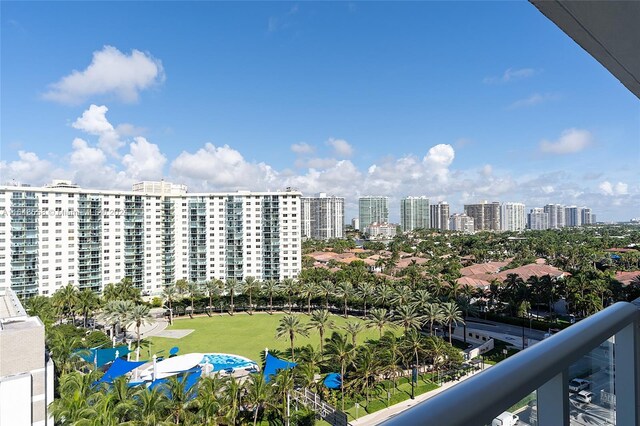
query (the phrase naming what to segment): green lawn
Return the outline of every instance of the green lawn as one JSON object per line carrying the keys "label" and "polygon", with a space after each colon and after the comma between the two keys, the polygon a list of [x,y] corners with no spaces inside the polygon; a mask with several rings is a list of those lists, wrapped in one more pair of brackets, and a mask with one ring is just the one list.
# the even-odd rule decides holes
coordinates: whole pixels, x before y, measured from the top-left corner
{"label": "green lawn", "polygon": [[[192,333],[182,339],[174,339],[155,337],[149,338],[151,344],[149,349],[151,354],[164,350],[161,355],[167,355],[170,348],[177,345],[180,349],[179,354],[194,352],[209,353],[228,353],[241,355],[258,362],[260,358],[259,353],[267,347],[271,349],[288,350],[289,346],[288,336],[276,340],[275,335],[280,319],[285,315],[281,313],[268,314],[258,313],[251,315],[244,313],[238,313],[233,316],[227,314],[221,315],[217,314],[211,317],[203,316],[192,319],[186,318],[174,319],[174,324],[166,329],[195,329]],[[319,346],[319,335],[316,329],[309,331],[309,338],[295,336],[294,346],[301,346],[310,343],[315,346]],[[357,343],[362,343],[368,339],[377,339],[379,334],[377,329],[367,329],[357,336]],[[332,315],[338,331],[344,331],[339,329],[347,321],[343,317]],[[296,314],[301,316],[301,321],[304,325],[309,322],[309,316],[302,314]],[[363,321],[355,317],[349,317],[348,321]]]}

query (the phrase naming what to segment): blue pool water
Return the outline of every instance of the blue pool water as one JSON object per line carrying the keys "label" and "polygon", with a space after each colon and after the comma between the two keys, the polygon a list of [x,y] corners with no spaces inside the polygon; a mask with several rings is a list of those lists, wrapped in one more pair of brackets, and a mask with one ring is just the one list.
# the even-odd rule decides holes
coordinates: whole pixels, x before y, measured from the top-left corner
{"label": "blue pool water", "polygon": [[258,365],[253,361],[247,358],[236,355],[217,353],[213,353],[211,354],[205,354],[200,364],[209,364],[213,366],[213,371],[221,371],[229,368],[238,369],[254,367]]}

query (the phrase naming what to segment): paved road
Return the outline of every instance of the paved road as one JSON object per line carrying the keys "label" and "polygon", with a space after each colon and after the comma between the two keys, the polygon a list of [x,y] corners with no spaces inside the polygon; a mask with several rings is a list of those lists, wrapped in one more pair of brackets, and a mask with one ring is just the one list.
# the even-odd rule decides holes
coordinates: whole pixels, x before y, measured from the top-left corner
{"label": "paved road", "polygon": [[[471,328],[479,330],[491,331],[517,337],[522,338],[523,327],[500,323],[493,321],[484,320],[476,318],[467,318],[467,328]],[[543,339],[545,332],[528,328],[528,321],[525,321],[524,333],[526,338],[533,339],[538,341]]]}

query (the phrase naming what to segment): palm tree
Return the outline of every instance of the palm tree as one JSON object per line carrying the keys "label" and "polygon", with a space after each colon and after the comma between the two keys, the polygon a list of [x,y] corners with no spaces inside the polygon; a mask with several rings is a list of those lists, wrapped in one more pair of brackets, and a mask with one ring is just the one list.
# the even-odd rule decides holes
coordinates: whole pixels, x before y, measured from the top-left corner
{"label": "palm tree", "polygon": [[434,302],[425,306],[423,311],[422,311],[425,322],[429,324],[429,331],[431,336],[433,336],[433,325],[441,321],[442,319],[442,310],[440,304],[436,302]]}
{"label": "palm tree", "polygon": [[253,413],[253,425],[256,426],[259,412],[260,410],[264,410],[270,399],[270,389],[262,374],[249,375],[249,379],[245,382],[246,394],[245,399]]}
{"label": "palm tree", "polygon": [[222,396],[222,393],[226,379],[225,379],[218,375],[201,378],[198,385],[198,401],[199,399],[198,409],[199,419],[202,424],[214,426],[219,424],[221,413],[224,403]]}
{"label": "palm tree", "polygon": [[315,295],[317,291],[317,287],[314,281],[309,280],[305,280],[300,283],[300,295],[306,299],[307,303],[307,314],[310,315],[311,313],[311,298]]}
{"label": "palm tree", "polygon": [[168,395],[168,401],[167,408],[169,413],[175,424],[186,423],[186,419],[188,416],[188,411],[196,402],[197,387],[193,385],[190,389],[186,387],[188,373],[183,376],[179,377],[176,375],[169,377],[167,381],[161,385],[164,388]]}
{"label": "palm tree", "polygon": [[211,311],[213,307],[213,297],[221,295],[223,284],[221,280],[215,279],[217,280],[210,280],[205,283],[205,289],[207,293],[209,298],[209,302],[207,312],[210,317],[211,315]]}
{"label": "palm tree", "polygon": [[287,296],[289,309],[289,313],[293,312],[292,311],[292,298],[297,294],[298,288],[298,284],[293,278],[287,278],[282,281],[281,287],[283,291]]}
{"label": "palm tree", "polygon": [[463,316],[463,325],[464,343],[468,342],[467,341],[466,322],[466,317],[471,316],[477,317],[479,312],[478,308],[472,303],[470,297],[466,295],[462,295],[458,298],[457,303],[459,308],[462,312]]}
{"label": "palm tree", "polygon": [[375,308],[370,311],[370,317],[367,321],[367,327],[374,327],[378,329],[380,338],[382,338],[383,329],[386,327],[395,327],[395,325],[392,321],[389,312],[384,308]]}
{"label": "palm tree", "polygon": [[141,293],[140,289],[135,286],[131,278],[125,276],[120,282],[115,285],[119,295],[119,299],[124,300],[129,300],[135,302],[141,301]]}
{"label": "palm tree", "polygon": [[398,366],[399,362],[404,364],[404,355],[402,350],[394,333],[388,330],[384,334],[380,340],[381,347],[387,352],[388,358],[387,356],[388,363],[384,368],[391,376],[393,378],[394,388],[394,393],[397,388],[397,378],[399,373],[401,372]]}
{"label": "palm tree", "polygon": [[347,305],[348,299],[352,295],[353,291],[353,287],[349,281],[341,281],[336,285],[335,290],[335,295],[343,300],[344,313],[344,317],[348,319],[348,309]]}
{"label": "palm tree", "polygon": [[137,410],[136,404],[133,395],[135,391],[132,387],[129,386],[129,382],[127,378],[122,376],[115,379],[109,388],[107,395],[108,397],[106,401],[112,408],[113,417],[121,424],[127,421],[130,417],[134,415]]}
{"label": "palm tree", "polygon": [[275,280],[271,279],[265,281],[262,285],[263,292],[267,294],[269,298],[269,313],[272,314],[273,302],[273,295],[279,291],[280,287],[279,283]]}
{"label": "palm tree", "polygon": [[135,424],[142,426],[155,426],[161,423],[162,419],[166,417],[164,414],[168,406],[168,400],[166,394],[157,387],[151,388],[141,387],[133,394],[133,399],[136,403],[135,416]]}
{"label": "palm tree", "polygon": [[107,302],[113,301],[117,300],[121,298],[118,289],[114,283],[109,283],[105,285],[105,286],[102,293],[104,301]]}
{"label": "palm tree", "polygon": [[77,294],[76,301],[76,308],[83,317],[83,325],[85,329],[87,326],[88,315],[99,307],[99,298],[94,292],[89,289],[85,289]]}
{"label": "palm tree", "polygon": [[168,303],[169,311],[169,323],[171,326],[173,317],[172,305],[173,299],[174,301],[176,297],[178,292],[176,287],[173,285],[168,285],[170,286],[166,286],[163,290],[163,295],[162,293],[164,300]]}
{"label": "palm tree", "polygon": [[324,334],[327,329],[334,328],[335,324],[331,317],[330,311],[326,310],[314,310],[311,315],[310,321],[308,325],[309,328],[317,328],[319,332],[320,342],[320,352],[324,351],[323,350]]}
{"label": "palm tree", "polygon": [[419,315],[414,305],[401,305],[393,311],[395,319],[396,324],[403,327],[405,336],[410,328],[414,329],[418,329],[422,326],[423,322],[423,317]]}
{"label": "palm tree", "polygon": [[187,290],[189,294],[189,297],[191,301],[191,309],[189,313],[190,318],[193,319],[194,307],[194,299],[200,295],[201,294],[200,285],[196,282],[189,282],[188,285]]}
{"label": "palm tree", "polygon": [[427,346],[429,354],[431,358],[431,363],[434,367],[438,375],[438,373],[441,365],[445,363],[447,354],[447,348],[446,344],[442,338],[436,337],[430,337],[427,342]]}
{"label": "palm tree", "polygon": [[230,315],[234,315],[234,296],[242,291],[241,284],[236,278],[230,278],[225,281],[225,289],[230,297]]}
{"label": "palm tree", "polygon": [[356,290],[356,294],[360,297],[363,302],[363,308],[365,318],[367,315],[367,303],[375,293],[375,286],[372,282],[365,281],[360,284]]}
{"label": "palm tree", "polygon": [[337,332],[333,332],[325,347],[325,351],[328,357],[331,361],[340,365],[341,367],[341,399],[342,409],[344,412],[344,399],[345,375],[347,367],[352,364],[355,354],[355,347],[349,342],[345,335],[343,335]]}
{"label": "palm tree", "polygon": [[374,351],[373,346],[367,345],[363,345],[357,352],[354,362],[355,366],[355,370],[353,373],[353,379],[350,384],[361,392],[364,391],[367,404],[369,404],[370,396],[370,389],[375,385],[377,376],[378,376],[381,364],[380,358]]}
{"label": "palm tree", "polygon": [[462,313],[455,302],[449,302],[441,304],[442,310],[442,319],[444,323],[448,324],[449,333],[449,344],[452,344],[452,324],[464,323],[464,319],[462,317]]}
{"label": "palm tree", "polygon": [[136,357],[136,361],[140,360],[139,359],[140,339],[140,328],[142,325],[151,323],[152,318],[150,314],[150,308],[145,305],[140,304],[134,306],[128,314],[127,327],[134,325],[136,329],[137,341]]}
{"label": "palm tree", "polygon": [[376,292],[375,290],[376,298],[376,302],[382,307],[386,307],[393,298],[393,291],[392,287],[383,281],[376,286]]}
{"label": "palm tree", "polygon": [[411,353],[413,358],[415,362],[415,365],[418,369],[420,365],[419,358],[419,354],[423,352],[424,341],[422,336],[416,329],[412,329],[407,333],[405,335],[403,341],[403,345],[406,350]]}
{"label": "palm tree", "polygon": [[365,329],[365,328],[362,322],[358,321],[353,321],[355,322],[348,322],[342,327],[350,336],[351,334],[352,342],[353,346],[356,347],[356,341],[357,335]]}
{"label": "palm tree", "polygon": [[176,281],[175,286],[178,292],[182,295],[187,293],[189,284],[188,280],[184,279],[180,279]]}
{"label": "palm tree", "polygon": [[276,338],[279,338],[285,335],[288,335],[290,341],[291,353],[291,357],[293,362],[295,362],[294,343],[295,336],[299,335],[307,337],[308,333],[307,329],[300,321],[299,317],[290,314],[286,315],[280,320],[278,328],[276,330]]}
{"label": "palm tree", "polygon": [[61,308],[62,313],[70,317],[74,316],[74,310],[76,306],[77,302],[78,289],[71,282],[65,286],[61,288],[54,293],[54,300]]}
{"label": "palm tree", "polygon": [[249,305],[248,314],[252,314],[253,305],[252,301],[252,297],[253,293],[261,288],[260,282],[255,278],[250,276],[245,278],[244,285],[244,291],[248,294],[249,298]]}
{"label": "palm tree", "polygon": [[329,310],[329,296],[333,294],[335,289],[334,283],[330,280],[325,280],[320,283],[319,290],[320,294],[321,293],[324,298],[325,302],[325,310]]}
{"label": "palm tree", "polygon": [[239,381],[233,376],[226,378],[223,389],[223,393],[224,403],[222,408],[227,410],[225,416],[224,416],[230,425],[234,425],[240,412],[241,404],[241,395],[243,388]]}
{"label": "palm tree", "polygon": [[393,292],[392,303],[396,306],[404,306],[408,305],[411,301],[413,296],[413,291],[407,286],[403,285],[395,288]]}

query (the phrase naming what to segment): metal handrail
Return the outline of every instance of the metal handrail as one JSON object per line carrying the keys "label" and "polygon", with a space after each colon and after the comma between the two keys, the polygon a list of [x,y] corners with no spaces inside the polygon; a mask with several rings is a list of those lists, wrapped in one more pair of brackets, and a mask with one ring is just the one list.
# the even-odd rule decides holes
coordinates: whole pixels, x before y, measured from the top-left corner
{"label": "metal handrail", "polygon": [[565,370],[574,362],[631,323],[640,324],[640,310],[630,303],[619,302],[587,318],[525,350],[382,423],[387,426],[404,425],[469,425],[490,424],[493,418]]}

